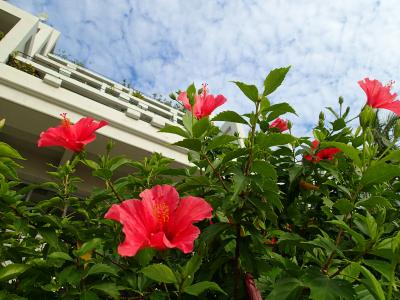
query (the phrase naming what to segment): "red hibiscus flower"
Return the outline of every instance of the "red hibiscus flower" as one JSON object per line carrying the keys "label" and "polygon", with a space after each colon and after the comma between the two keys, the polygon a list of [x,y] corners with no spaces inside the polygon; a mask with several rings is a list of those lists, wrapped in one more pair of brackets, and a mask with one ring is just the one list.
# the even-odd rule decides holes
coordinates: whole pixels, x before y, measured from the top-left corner
{"label": "red hibiscus flower", "polygon": [[397,94],[390,92],[393,82],[391,82],[387,85],[383,86],[381,82],[377,80],[371,80],[368,78],[366,78],[362,81],[358,81],[358,83],[362,89],[363,89],[367,96],[367,105],[368,105],[374,108],[378,108],[387,109],[393,112],[398,115],[400,115],[400,101],[396,100]]}
{"label": "red hibiscus flower", "polygon": [[[225,103],[227,100],[223,95],[219,95],[215,96],[208,93],[207,84],[203,84],[202,94],[194,96],[195,102],[193,109],[193,113],[197,119],[201,119],[208,116],[218,107]],[[189,102],[186,92],[181,92],[177,99],[183,102],[186,109],[192,112],[192,108]]]}
{"label": "red hibiscus flower", "polygon": [[125,235],[125,241],[118,246],[118,253],[122,256],[134,256],[140,249],[149,247],[160,250],[164,250],[168,248],[177,248],[185,253],[189,253],[193,251],[194,241],[200,233],[199,228],[191,224],[212,217],[212,209],[211,205],[201,198],[190,196],[180,199],[178,193],[175,188],[169,185],[158,185],[150,189],[144,191],[139,195],[143,200],[134,199],[126,200],[119,204],[114,204],[105,215],[105,218],[114,220],[120,222],[123,226],[123,231]]}
{"label": "red hibiscus flower", "polygon": [[250,273],[246,273],[245,275],[245,279],[244,279],[247,292],[248,296],[250,300],[262,300],[262,296],[254,281],[253,275]]}
{"label": "red hibiscus flower", "polygon": [[94,132],[100,128],[109,124],[105,121],[98,122],[91,118],[90,117],[82,118],[75,124],[72,124],[66,116],[66,112],[60,115],[64,118],[59,126],[50,128],[40,134],[40,137],[38,141],[38,147],[59,146],[69,149],[75,152],[79,152],[82,151],[85,145],[95,140],[96,136]]}
{"label": "red hibiscus flower", "polygon": [[288,122],[280,118],[276,118],[269,126],[269,128],[276,128],[281,132],[288,130]]}
{"label": "red hibiscus flower", "polygon": [[309,154],[305,155],[304,156],[305,159],[314,163],[317,163],[322,160],[333,160],[335,154],[341,151],[340,149],[336,148],[326,148],[321,150],[317,152],[316,151],[319,146],[319,142],[318,140],[314,140],[311,147],[313,154]]}

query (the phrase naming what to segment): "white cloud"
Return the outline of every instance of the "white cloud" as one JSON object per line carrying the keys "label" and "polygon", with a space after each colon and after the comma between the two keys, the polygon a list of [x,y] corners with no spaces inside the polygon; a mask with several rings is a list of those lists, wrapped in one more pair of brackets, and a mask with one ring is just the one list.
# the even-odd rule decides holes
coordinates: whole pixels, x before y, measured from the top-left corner
{"label": "white cloud", "polygon": [[291,64],[292,68],[283,86],[271,97],[273,101],[285,100],[294,105],[300,117],[293,120],[296,128],[295,133],[305,134],[309,129],[309,125],[316,122],[320,110],[327,106],[336,106],[338,96],[343,95],[346,103],[351,105],[354,114],[364,104],[365,96],[356,81],[368,76],[386,81],[399,79],[400,67],[398,21],[400,7],[397,0],[373,1],[358,0],[314,1],[300,0],[296,1],[262,0],[205,1],[165,0],[152,1],[78,0],[61,1],[13,0],[16,5],[34,13],[45,11],[49,13],[49,22],[63,33],[58,47],[65,50],[77,59],[86,61],[89,68],[117,80],[130,79],[138,89],[150,94],[154,92],[165,94],[180,88],[185,88],[192,80],[199,84],[204,81],[208,82],[212,92],[225,94],[229,101],[228,108],[245,112],[252,108],[229,80],[239,80],[260,85],[269,69]]}

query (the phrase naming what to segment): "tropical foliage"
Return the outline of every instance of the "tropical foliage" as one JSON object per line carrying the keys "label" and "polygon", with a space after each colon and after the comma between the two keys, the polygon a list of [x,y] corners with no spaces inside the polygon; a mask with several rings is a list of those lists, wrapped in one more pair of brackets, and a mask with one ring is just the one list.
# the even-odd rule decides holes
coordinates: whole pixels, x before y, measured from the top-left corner
{"label": "tropical foliage", "polygon": [[[296,111],[289,104],[275,101],[273,93],[283,83],[289,67],[271,70],[261,87],[240,82],[234,82],[254,108],[243,115],[233,111],[224,111],[211,118],[210,113],[227,99],[209,94],[205,87],[198,91],[193,84],[178,96],[188,110],[183,119],[183,126],[166,126],[161,132],[178,135],[182,139],[174,145],[187,148],[190,167],[179,169],[170,168],[171,160],[156,154],[140,162],[128,157],[112,156],[112,142],[96,160],[89,160],[81,149],[93,139],[94,131],[107,124],[90,119],[91,128],[73,125],[65,117],[61,125],[42,134],[41,146],[61,145],[76,152],[71,160],[62,165],[48,167],[53,181],[27,185],[18,178],[18,170],[24,159],[11,146],[0,142],[0,261],[0,299],[217,299],[399,299],[400,226],[399,222],[400,190],[400,150],[388,144],[384,149],[376,143],[373,122],[379,97],[390,95],[390,102],[380,106],[397,112],[396,102],[385,86],[385,93],[370,95],[366,86],[368,101],[360,116],[360,125],[353,126],[349,108],[344,109],[341,97],[337,109],[328,108],[332,116],[328,122],[322,113],[314,129],[312,139],[291,135],[291,123],[279,118],[283,115],[294,116]],[[93,176],[105,183],[103,188],[96,188],[86,197],[78,193],[77,185],[83,182],[77,175],[77,168],[90,168]],[[218,125],[222,121],[241,124],[249,134],[245,137],[223,134]],[[39,200],[29,196],[31,191],[47,189],[49,197]],[[118,177],[120,167],[131,170],[127,176]]]}

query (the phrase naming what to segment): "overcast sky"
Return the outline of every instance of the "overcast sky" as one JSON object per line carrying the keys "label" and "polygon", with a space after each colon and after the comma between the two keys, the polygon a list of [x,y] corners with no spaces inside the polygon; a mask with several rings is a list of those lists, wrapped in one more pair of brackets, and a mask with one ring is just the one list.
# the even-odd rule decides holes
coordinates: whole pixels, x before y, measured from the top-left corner
{"label": "overcast sky", "polygon": [[[56,51],[64,51],[72,57],[85,63],[87,67],[117,81],[128,80],[136,88],[148,94],[157,93],[167,95],[172,91],[185,88],[193,81],[198,85],[207,81],[212,93],[225,95],[228,99],[226,107],[244,113],[251,109],[250,104],[230,81],[237,80],[256,84],[261,87],[263,80],[270,69],[290,65],[292,68],[283,86],[271,96],[272,102],[286,101],[293,104],[300,117],[287,116],[294,122],[296,133],[310,135],[310,127],[316,123],[320,110],[327,106],[336,106],[338,97],[342,94],[355,113],[365,104],[365,95],[356,82],[365,77],[376,78],[385,83],[391,80],[400,81],[400,0],[373,1],[369,0],[281,0],[214,0],[151,0],[11,0],[13,4],[36,15],[44,11],[49,15],[48,22],[62,33]],[[398,91],[400,85],[395,85],[393,90]]]}

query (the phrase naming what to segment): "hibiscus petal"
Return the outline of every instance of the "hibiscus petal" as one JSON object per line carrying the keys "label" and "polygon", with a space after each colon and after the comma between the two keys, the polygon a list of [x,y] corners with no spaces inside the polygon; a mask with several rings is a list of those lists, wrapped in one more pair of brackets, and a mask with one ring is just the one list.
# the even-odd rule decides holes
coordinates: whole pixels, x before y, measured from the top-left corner
{"label": "hibiscus petal", "polygon": [[[167,185],[158,185],[144,191],[139,195],[143,199],[142,202],[147,211],[151,214],[156,222],[162,221],[167,222],[171,217],[173,212],[176,208],[178,204],[179,200],[179,194],[173,186]],[[159,219],[163,216],[162,220]]]}
{"label": "hibiscus petal", "polygon": [[174,247],[175,247],[179,249],[186,254],[187,253],[189,253],[193,251],[194,243],[195,239],[199,236],[200,232],[199,228],[193,225],[190,225],[185,228],[185,230],[181,231],[176,235],[174,237],[172,241],[173,248]]}
{"label": "hibiscus petal", "polygon": [[181,232],[187,231],[187,228],[192,226],[192,223],[200,221],[212,217],[212,208],[210,204],[203,199],[198,197],[189,196],[182,199],[181,200],[177,209],[175,210],[173,218],[170,221],[168,225],[167,232],[168,235],[172,240],[174,244],[178,235],[182,239]]}
{"label": "hibiscus petal", "polygon": [[99,122],[98,122],[92,118],[88,117],[85,118],[81,118],[76,124],[72,125],[74,131],[76,136],[76,140],[81,142],[85,144],[87,144],[93,141],[96,137],[94,133],[97,130],[105,126],[109,123],[103,120]]}
{"label": "hibiscus petal", "polygon": [[400,101],[394,101],[390,103],[386,103],[381,105],[380,104],[378,108],[388,109],[389,110],[400,116]]}
{"label": "hibiscus petal", "polygon": [[130,200],[126,200],[120,204],[114,204],[105,215],[105,218],[114,220],[120,222],[123,227],[123,231],[125,235],[125,241],[119,246],[118,251],[120,255],[127,256],[133,256],[142,248],[149,246],[150,233],[154,228],[154,223],[151,217],[144,207],[141,201],[134,199]]}
{"label": "hibiscus petal", "polygon": [[186,92],[180,92],[179,96],[178,94],[177,100],[182,101],[185,108],[189,110],[190,112],[191,110],[191,106]]}

